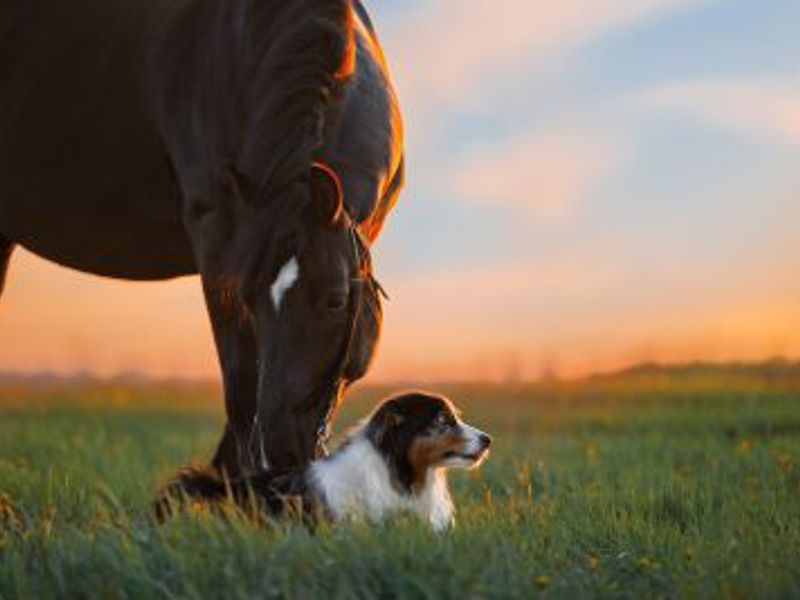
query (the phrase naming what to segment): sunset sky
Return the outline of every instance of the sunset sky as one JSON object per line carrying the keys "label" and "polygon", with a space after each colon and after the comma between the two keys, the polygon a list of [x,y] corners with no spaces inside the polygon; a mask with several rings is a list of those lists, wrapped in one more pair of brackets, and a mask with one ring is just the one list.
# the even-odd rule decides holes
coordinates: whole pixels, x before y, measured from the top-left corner
{"label": "sunset sky", "polygon": [[[778,355],[800,358],[800,3],[795,0],[559,0],[375,0],[369,5],[393,70],[406,116],[408,157],[408,187],[373,251],[377,274],[389,293],[382,346],[370,377],[374,380],[402,380],[533,377],[547,369],[571,376],[641,360],[752,359]],[[154,284],[114,282],[72,272],[17,252],[0,310],[0,370],[90,370],[106,375],[134,369],[155,375],[216,376],[216,364],[197,278]]]}

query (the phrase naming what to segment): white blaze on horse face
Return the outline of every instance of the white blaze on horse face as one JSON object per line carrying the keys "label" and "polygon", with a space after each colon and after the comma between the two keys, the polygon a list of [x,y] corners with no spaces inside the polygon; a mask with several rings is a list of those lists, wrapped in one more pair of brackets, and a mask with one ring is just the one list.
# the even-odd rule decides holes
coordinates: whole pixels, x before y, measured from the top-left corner
{"label": "white blaze on horse face", "polygon": [[293,257],[282,266],[270,288],[270,293],[276,312],[280,311],[280,306],[286,293],[295,283],[299,276],[299,266],[296,257]]}

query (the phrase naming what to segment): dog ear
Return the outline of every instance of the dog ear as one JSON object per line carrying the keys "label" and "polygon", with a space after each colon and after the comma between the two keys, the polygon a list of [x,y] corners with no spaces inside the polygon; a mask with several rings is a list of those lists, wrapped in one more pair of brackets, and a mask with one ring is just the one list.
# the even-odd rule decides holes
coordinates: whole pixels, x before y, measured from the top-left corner
{"label": "dog ear", "polygon": [[310,185],[314,213],[318,220],[325,224],[332,224],[342,217],[343,209],[343,190],[341,180],[336,172],[329,166],[319,161],[312,164],[310,175]]}
{"label": "dog ear", "polygon": [[381,423],[386,429],[396,427],[402,424],[405,419],[405,417],[394,400],[392,399],[383,404],[380,410],[380,417]]}
{"label": "dog ear", "polygon": [[377,446],[383,446],[390,438],[389,433],[404,422],[405,417],[389,402],[380,407],[369,422],[368,429],[368,435]]}
{"label": "dog ear", "polygon": [[400,426],[404,422],[405,418],[402,414],[392,410],[387,413],[384,419],[384,423],[387,428],[394,428]]}

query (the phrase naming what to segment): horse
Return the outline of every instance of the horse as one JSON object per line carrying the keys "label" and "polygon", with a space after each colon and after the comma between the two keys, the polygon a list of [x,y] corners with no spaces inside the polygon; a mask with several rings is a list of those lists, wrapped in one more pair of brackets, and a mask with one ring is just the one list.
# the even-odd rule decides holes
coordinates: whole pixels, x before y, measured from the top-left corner
{"label": "horse", "polygon": [[0,0],[0,293],[13,250],[17,245],[60,265],[101,276],[130,280],[159,280],[199,274],[220,365],[226,412],[225,427],[210,466],[233,477],[257,471],[300,467],[323,454],[330,420],[348,386],[367,372],[380,335],[383,291],[373,274],[370,249],[402,188],[404,171],[402,119],[398,100],[375,29],[359,0]]}

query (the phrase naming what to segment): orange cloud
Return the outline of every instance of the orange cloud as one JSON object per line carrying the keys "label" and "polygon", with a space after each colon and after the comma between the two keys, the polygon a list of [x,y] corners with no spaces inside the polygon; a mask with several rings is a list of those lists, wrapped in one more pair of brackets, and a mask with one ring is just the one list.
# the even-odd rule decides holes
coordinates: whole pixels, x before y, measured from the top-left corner
{"label": "orange cloud", "polygon": [[[615,368],[636,360],[755,359],[777,354],[800,356],[800,289],[789,277],[775,278],[772,285],[755,285],[732,298],[726,291],[682,298],[680,289],[660,303],[626,299],[637,287],[622,257],[602,248],[549,261],[495,265],[433,272],[385,281],[394,299],[387,307],[383,343],[370,376],[371,380],[504,379],[511,376],[536,377],[546,364],[562,375],[575,375],[598,369]],[[189,278],[167,283],[140,284],[99,279],[53,266],[22,252],[16,258],[0,312],[0,370],[89,370],[107,375],[126,370],[139,370],[158,376],[217,377],[217,366],[197,278]]]}
{"label": "orange cloud", "polygon": [[602,251],[593,256],[573,256],[550,262],[544,261],[436,271],[387,282],[394,298],[386,310],[384,339],[374,373],[375,378],[433,378],[437,376],[481,378],[504,372],[508,357],[523,354],[527,363],[538,362],[541,354],[548,352],[549,340],[569,337],[574,325],[559,308],[572,305],[571,312],[589,304],[623,285],[625,277],[622,265]]}
{"label": "orange cloud", "polygon": [[217,375],[216,361],[198,278],[185,278],[170,282],[140,283],[103,279],[65,269],[37,258],[24,251],[18,251],[13,257],[7,286],[0,305],[0,369],[73,371],[86,369],[105,375],[130,370],[139,370],[161,376],[207,377]]}
{"label": "orange cloud", "polygon": [[504,287],[494,288],[467,283],[470,279],[435,285],[426,277],[416,282],[409,296],[404,285],[399,288],[405,307],[387,314],[387,334],[371,377],[378,379],[417,381],[447,378],[469,380],[503,380],[511,377],[536,378],[547,368],[562,376],[577,376],[596,371],[616,369],[640,361],[681,362],[695,360],[759,360],[776,355],[800,357],[800,301],[788,291],[769,301],[756,297],[739,300],[718,297],[692,307],[670,306],[638,306],[626,311],[620,298],[634,285],[614,270],[581,284],[580,273],[545,276],[540,297],[528,295],[526,286],[521,298],[507,295],[521,290],[517,279],[509,279]]}

